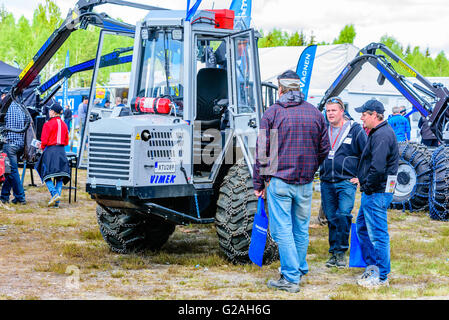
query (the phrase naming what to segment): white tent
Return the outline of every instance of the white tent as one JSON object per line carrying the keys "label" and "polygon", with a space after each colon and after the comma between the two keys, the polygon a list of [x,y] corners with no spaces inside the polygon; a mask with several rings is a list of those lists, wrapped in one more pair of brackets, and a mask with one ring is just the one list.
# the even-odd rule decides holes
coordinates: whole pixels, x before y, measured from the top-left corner
{"label": "white tent", "polygon": [[[323,95],[325,91],[332,83],[347,64],[355,57],[359,50],[358,48],[350,44],[343,44],[339,45],[328,45],[318,46],[317,49],[310,84],[309,95]],[[276,83],[277,76],[288,69],[296,71],[297,64],[302,51],[307,47],[303,46],[294,46],[290,47],[281,47],[259,48],[259,56],[261,75],[261,80],[263,81]]]}

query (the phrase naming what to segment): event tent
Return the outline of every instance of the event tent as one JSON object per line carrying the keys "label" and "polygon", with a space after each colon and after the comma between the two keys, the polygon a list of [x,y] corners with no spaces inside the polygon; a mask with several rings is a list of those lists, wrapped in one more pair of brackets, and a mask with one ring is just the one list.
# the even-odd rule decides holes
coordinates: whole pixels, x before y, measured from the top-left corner
{"label": "event tent", "polygon": [[[18,77],[22,70],[9,65],[2,61],[0,61],[0,90],[9,89],[12,85],[17,77]],[[28,88],[24,91],[22,96],[26,98],[25,105],[33,105],[34,107],[35,101],[35,96],[36,95],[32,94],[35,88],[40,85],[39,77],[36,77]]]}

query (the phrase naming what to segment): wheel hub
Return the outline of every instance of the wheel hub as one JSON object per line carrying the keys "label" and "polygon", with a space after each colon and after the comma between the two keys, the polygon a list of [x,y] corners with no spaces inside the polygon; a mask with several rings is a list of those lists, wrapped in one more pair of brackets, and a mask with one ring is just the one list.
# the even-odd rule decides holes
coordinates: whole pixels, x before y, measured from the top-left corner
{"label": "wheel hub", "polygon": [[399,197],[406,196],[412,193],[414,189],[417,182],[417,175],[414,167],[407,163],[400,163],[398,170],[398,177],[397,184],[394,195]]}

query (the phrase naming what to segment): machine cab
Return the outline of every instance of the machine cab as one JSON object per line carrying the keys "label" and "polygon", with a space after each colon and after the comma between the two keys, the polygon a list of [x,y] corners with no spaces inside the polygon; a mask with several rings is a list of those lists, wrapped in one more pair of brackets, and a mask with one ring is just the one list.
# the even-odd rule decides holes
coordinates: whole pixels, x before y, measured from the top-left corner
{"label": "machine cab", "polygon": [[262,115],[261,88],[257,46],[257,39],[252,29],[241,31],[217,27],[214,11],[200,11],[189,21],[184,21],[185,11],[168,11],[148,14],[144,21],[137,25],[135,39],[131,82],[129,95],[131,111],[135,114],[150,113],[178,119],[189,126],[189,133],[183,135],[183,148],[192,150],[189,164],[185,163],[194,182],[209,183],[215,181],[219,168],[225,161],[232,162],[235,157],[228,152],[234,152],[233,143],[238,144],[237,150],[242,153],[248,164],[254,164],[254,153],[259,121]]}

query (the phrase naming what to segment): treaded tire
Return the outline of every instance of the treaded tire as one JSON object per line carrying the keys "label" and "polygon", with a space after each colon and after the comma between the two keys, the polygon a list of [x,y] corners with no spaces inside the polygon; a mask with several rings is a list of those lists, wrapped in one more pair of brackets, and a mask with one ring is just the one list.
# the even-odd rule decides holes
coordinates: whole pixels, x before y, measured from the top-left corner
{"label": "treaded tire", "polygon": [[411,212],[428,209],[428,201],[430,184],[431,162],[431,153],[425,145],[413,142],[400,142],[398,144],[400,157],[399,162],[398,179],[396,189],[390,207],[394,209],[408,210]]}
{"label": "treaded tire", "polygon": [[443,221],[449,221],[449,147],[441,146],[432,153],[432,170],[429,197],[429,215],[431,219]]}
{"label": "treaded tire", "polygon": [[167,241],[169,237],[175,230],[175,225],[158,219],[150,218],[133,210],[125,209],[109,208],[97,205],[96,213],[98,223],[100,227],[100,231],[104,239],[110,247],[112,251],[119,253],[127,253],[140,251],[148,249],[155,251],[160,249]]}
{"label": "treaded tire", "polygon": [[[245,161],[241,159],[233,166],[229,170],[220,187],[215,222],[220,248],[231,262],[235,264],[246,264],[251,263],[248,253],[251,237],[254,218],[257,208],[257,204],[258,200],[254,194],[253,182]],[[278,258],[278,248],[268,231],[263,261],[263,264],[269,264]]]}

